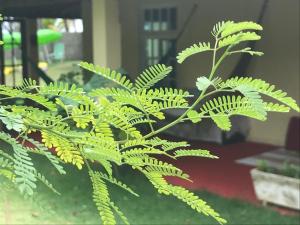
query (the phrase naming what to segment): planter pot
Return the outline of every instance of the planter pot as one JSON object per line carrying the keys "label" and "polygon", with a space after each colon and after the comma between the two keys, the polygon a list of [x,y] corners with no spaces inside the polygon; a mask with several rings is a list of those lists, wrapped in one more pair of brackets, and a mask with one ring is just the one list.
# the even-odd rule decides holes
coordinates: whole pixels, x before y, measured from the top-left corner
{"label": "planter pot", "polygon": [[256,169],[251,170],[251,174],[255,191],[257,198],[265,203],[271,203],[282,206],[294,209],[300,210],[300,179],[293,178],[271,173],[260,171]]}

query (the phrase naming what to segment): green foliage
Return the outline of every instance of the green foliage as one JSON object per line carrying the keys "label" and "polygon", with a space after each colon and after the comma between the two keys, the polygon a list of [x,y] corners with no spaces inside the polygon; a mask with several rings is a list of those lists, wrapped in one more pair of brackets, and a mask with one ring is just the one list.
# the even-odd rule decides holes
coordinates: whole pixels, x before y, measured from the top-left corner
{"label": "green foliage", "polygon": [[221,224],[223,224],[227,222],[225,219],[221,218],[219,214],[213,210],[210,206],[208,206],[206,202],[200,199],[199,198],[199,197],[195,195],[191,192],[182,187],[175,186],[169,185],[168,188],[170,191],[170,193],[187,204],[193,209],[200,213],[202,213],[207,216],[211,216],[212,217]]}
{"label": "green foliage", "polygon": [[204,116],[207,115],[211,117],[214,121],[221,129],[228,130],[230,129],[231,125],[229,117],[235,115],[240,115],[249,117],[260,120],[265,120],[265,110],[262,114],[259,108],[259,111],[254,107],[252,99],[245,97],[232,95],[232,96],[228,95],[224,95],[224,96],[211,99],[205,103],[203,105],[200,109],[200,114]]}
{"label": "green foliage", "polygon": [[223,29],[221,33],[221,37],[223,38],[232,34],[246,30],[263,30],[262,26],[256,23],[249,21],[245,21],[247,22],[230,23],[227,25],[226,29]]}
{"label": "green foliage", "polygon": [[[31,196],[33,195],[37,185],[37,180],[41,181],[45,185],[49,188],[56,193],[58,193],[55,189],[50,183],[34,166],[29,153],[33,152],[38,153],[35,149],[24,146],[7,134],[3,132],[0,132],[0,139],[8,144],[8,149],[0,149],[0,175],[4,176],[9,180],[18,188],[20,192],[26,196]],[[62,167],[56,162],[55,162],[60,171],[64,171]],[[36,143],[36,142],[30,139],[32,143]],[[50,154],[48,149],[46,155]],[[54,155],[51,159],[54,161]],[[5,152],[9,149],[9,153]]]}
{"label": "green foliage", "polygon": [[36,178],[46,186],[52,191],[57,194],[60,195],[60,194],[53,186],[45,177],[45,176],[37,172],[36,171],[35,176]]}
{"label": "green foliage", "polygon": [[[88,91],[80,87],[62,82],[56,82],[42,87],[32,80],[27,80],[19,87],[0,86],[0,121],[9,131],[13,129],[17,136],[1,132],[0,139],[6,144],[0,150],[0,175],[16,186],[23,194],[30,196],[34,194],[38,180],[55,192],[58,193],[44,175],[37,170],[31,159],[32,153],[44,156],[60,175],[66,174],[61,163],[73,164],[79,169],[87,167],[93,188],[93,197],[103,224],[116,224],[116,214],[126,225],[130,222],[111,199],[109,185],[113,184],[136,196],[138,196],[129,186],[116,179],[112,166],[128,166],[144,175],[159,193],[176,197],[198,212],[214,218],[221,224],[227,222],[205,202],[189,191],[181,187],[170,185],[164,177],[171,176],[189,180],[188,174],[170,163],[183,157],[193,157],[218,158],[207,150],[199,149],[188,149],[189,145],[186,141],[174,142],[158,138],[157,135],[176,124],[189,120],[198,124],[204,119],[212,119],[222,130],[229,130],[231,126],[230,116],[240,115],[264,121],[268,112],[288,112],[291,108],[299,112],[299,107],[295,101],[284,92],[259,79],[237,77],[223,81],[215,75],[224,58],[236,53],[244,53],[259,56],[263,54],[247,48],[232,50],[233,47],[238,48],[238,43],[261,38],[256,32],[262,29],[260,25],[250,22],[237,23],[230,21],[218,23],[213,29],[212,35],[215,40],[214,46],[205,42],[194,45],[179,53],[177,59],[180,64],[189,57],[200,52],[211,52],[213,56],[212,68],[208,76],[200,76],[196,83],[199,93],[195,101],[190,105],[190,94],[185,90],[163,87],[153,87],[170,73],[172,68],[165,65],[154,65],[143,71],[133,83],[119,72],[84,62],[80,63],[81,67],[115,83],[114,87],[98,87]],[[172,122],[162,127],[156,124],[165,118],[165,111],[171,109],[186,109],[184,113]],[[29,137],[30,133],[41,134],[41,142]],[[15,105],[11,100],[26,99],[22,104]],[[275,101],[265,101],[264,97],[270,98]],[[172,159],[166,163],[165,157]]]}
{"label": "green foliage", "polygon": [[175,156],[176,158],[183,157],[188,157],[186,156],[192,157],[190,156],[195,157],[201,157],[214,158],[218,158],[218,157],[213,155],[207,150],[198,149],[196,150],[176,150],[175,152]]}
{"label": "green foliage", "polygon": [[164,65],[158,64],[157,65],[151,66],[147,69],[138,77],[137,78],[135,82],[135,87],[138,89],[147,89],[151,87],[164,78],[172,71],[172,67],[168,67]]}
{"label": "green foliage", "polygon": [[207,51],[212,51],[213,49],[211,47],[209,42],[207,43],[205,42],[201,43],[201,41],[198,45],[196,44],[195,44],[179,53],[177,57],[177,58],[178,63],[182,63],[186,60],[185,59],[195,54]]}
{"label": "green foliage", "polygon": [[119,73],[119,72],[112,70],[108,68],[98,67],[100,66],[94,66],[93,64],[85,62],[81,62],[80,65],[83,68],[89,71],[102,76],[115,82],[122,87],[126,89],[130,90],[133,88],[133,84],[124,76]]}
{"label": "green foliage", "polygon": [[213,81],[210,81],[207,77],[203,76],[198,78],[197,77],[196,85],[199,91],[201,91],[205,90],[214,83],[211,82]]}
{"label": "green foliage", "polygon": [[254,32],[239,32],[241,33],[231,35],[221,39],[219,42],[218,47],[220,48],[228,46],[234,46],[240,43],[241,42],[248,41],[252,41],[259,40],[261,37]]}
{"label": "green foliage", "polygon": [[293,178],[300,179],[300,166],[289,162],[290,161],[285,161],[281,167],[279,168],[275,168],[270,166],[267,161],[263,160],[259,160],[257,164],[257,169],[264,172],[277,174]]}
{"label": "green foliage", "polygon": [[222,21],[218,22],[218,23],[214,25],[213,30],[212,29],[211,33],[215,38],[218,38],[223,31],[231,25],[235,23],[232,21]]}
{"label": "green foliage", "polygon": [[108,189],[105,183],[101,178],[100,174],[97,172],[90,172],[90,175],[93,187],[93,198],[98,210],[103,223],[103,225],[115,225],[116,223],[115,217],[112,210],[111,206],[111,202],[109,194]]}
{"label": "green foliage", "polygon": [[21,116],[19,115],[14,114],[6,110],[2,107],[0,107],[0,120],[5,124],[7,129],[10,130],[14,130],[20,132],[24,127],[23,121]]}
{"label": "green foliage", "polygon": [[282,175],[294,178],[300,179],[300,167],[299,165],[291,164],[290,163],[286,161],[281,169],[279,173],[279,174],[283,174]]}
{"label": "green foliage", "polygon": [[137,194],[130,188],[125,184],[124,184],[113,177],[109,176],[107,176],[107,175],[100,172],[97,172],[97,176],[101,178],[101,179],[116,185],[120,187],[126,191],[127,191],[132,194],[138,197],[139,195]]}
{"label": "green foliage", "polygon": [[34,146],[34,153],[40,154],[46,157],[56,170],[62,175],[66,174],[65,170],[64,169],[60,164],[61,161],[56,156],[51,153],[47,147],[41,143],[33,139],[28,137],[24,137],[24,140],[28,141],[30,143]]}
{"label": "green foliage", "polygon": [[238,78],[240,77],[236,77],[234,78],[228,79],[228,80],[220,84],[221,89],[222,88],[231,88],[233,89],[242,91],[246,89],[246,88],[250,89],[254,92],[270,97],[282,103],[298,112],[300,111],[300,109],[295,100],[290,97],[287,96],[287,93],[281,90],[275,90],[275,86],[268,83],[260,79],[254,79],[250,77],[246,77]]}
{"label": "green foliage", "polygon": [[202,116],[202,115],[196,111],[194,110],[190,110],[187,114],[188,119],[192,121],[190,122],[196,123],[200,122],[202,119],[201,120]]}

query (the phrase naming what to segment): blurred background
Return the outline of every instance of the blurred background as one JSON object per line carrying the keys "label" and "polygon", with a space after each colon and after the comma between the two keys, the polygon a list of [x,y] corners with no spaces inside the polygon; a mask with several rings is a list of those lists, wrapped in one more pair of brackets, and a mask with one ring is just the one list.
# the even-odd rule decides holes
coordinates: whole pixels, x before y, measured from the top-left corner
{"label": "blurred background", "polygon": [[[0,0],[0,12],[4,17],[0,29],[0,37],[6,45],[0,47],[0,83],[12,86],[19,86],[24,78],[32,78],[43,84],[55,81],[62,81],[84,86],[87,90],[109,84],[105,81],[80,70],[77,65],[82,60],[118,70],[133,80],[145,67],[159,63],[172,65],[174,70],[169,78],[159,85],[188,89],[192,94],[198,94],[195,85],[196,78],[209,73],[211,56],[207,54],[196,55],[181,65],[176,64],[176,53],[200,41],[211,41],[210,32],[214,24],[221,20],[250,21],[260,23],[264,28],[260,42],[245,44],[266,54],[262,57],[243,56],[237,55],[232,57],[220,68],[218,76],[224,79],[238,75],[262,79],[285,91],[300,103],[299,47],[299,0],[153,0]],[[300,197],[299,114],[292,112],[285,114],[271,114],[266,122],[261,122],[238,117],[233,118],[233,129],[229,132],[221,132],[211,121],[204,121],[196,125],[189,123],[176,126],[165,133],[165,137],[174,140],[188,139],[192,141],[192,146],[211,150],[221,158],[215,161],[204,159],[187,159],[177,162],[179,166],[190,174],[194,183],[184,182],[169,178],[169,182],[182,185],[196,191],[205,198],[229,220],[230,224],[299,224]],[[41,197],[47,203],[40,205],[25,206],[19,198],[8,198],[0,214],[0,223],[51,223],[96,223],[95,211],[83,194],[71,208],[64,207],[67,202],[73,202],[75,194],[55,199],[62,204],[48,204],[54,197],[46,193]],[[152,190],[145,189],[145,201],[119,197],[120,204],[132,210],[132,222],[139,224],[209,224],[214,222],[191,213],[172,199],[158,206],[155,201],[162,197],[156,196]],[[84,177],[80,180],[70,178],[56,183],[65,191],[73,190],[77,194],[88,188]],[[175,119],[183,111],[169,111],[166,123]],[[144,181],[136,178],[128,177],[135,185],[144,189]],[[156,217],[161,210],[168,211],[164,217]],[[120,172],[122,176],[127,177],[126,170]],[[135,202],[137,208],[129,206]],[[178,214],[173,215],[177,208]],[[277,189],[284,186],[283,190]]]}

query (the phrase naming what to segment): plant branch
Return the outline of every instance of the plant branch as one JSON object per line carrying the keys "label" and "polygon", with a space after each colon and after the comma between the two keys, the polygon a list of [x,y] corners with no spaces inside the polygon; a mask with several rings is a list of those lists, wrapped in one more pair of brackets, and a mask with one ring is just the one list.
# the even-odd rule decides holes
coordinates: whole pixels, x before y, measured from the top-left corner
{"label": "plant branch", "polygon": [[[208,96],[217,92],[218,90],[208,93],[210,94],[205,95],[207,88],[203,90],[200,95],[196,100],[191,106],[190,108],[185,111],[182,115],[172,122],[161,128],[144,136],[145,139],[149,138],[168,129],[181,122],[183,122],[182,121],[190,111],[194,109],[202,99]],[[209,76],[209,80],[211,80],[213,77],[216,71],[220,65],[222,61],[226,58],[228,52],[231,48],[233,46],[229,46],[225,51],[216,64],[215,64],[217,48],[216,48],[218,40],[219,39],[216,39],[215,48],[214,47],[213,58],[213,65]]]}

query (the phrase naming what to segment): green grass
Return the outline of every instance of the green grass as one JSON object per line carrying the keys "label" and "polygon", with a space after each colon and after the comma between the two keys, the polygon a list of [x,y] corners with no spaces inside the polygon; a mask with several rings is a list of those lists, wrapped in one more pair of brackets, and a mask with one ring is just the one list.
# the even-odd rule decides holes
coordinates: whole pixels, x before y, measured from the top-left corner
{"label": "green grass", "polygon": [[[12,191],[4,193],[0,193],[0,224],[10,223],[13,224],[100,224],[97,211],[91,199],[91,186],[86,171],[78,171],[68,167],[66,176],[58,176],[46,161],[42,160],[37,160],[36,165],[44,168],[45,173],[49,179],[62,194],[61,196],[56,195],[42,186],[38,188],[39,194],[28,202],[21,197],[16,191]],[[144,178],[135,173],[133,176],[127,168],[118,173],[132,188],[140,194],[140,198],[132,196],[112,186],[112,197],[115,202],[124,212],[130,220],[132,224],[178,224],[182,225],[195,224],[216,224],[215,221],[203,215],[198,214],[184,204],[172,197],[164,196],[159,195]],[[299,224],[300,216],[283,216],[272,210],[267,208],[254,206],[250,204],[237,200],[226,199],[207,192],[199,192],[198,194],[219,212],[231,224]]]}
{"label": "green grass", "polygon": [[[80,62],[78,61],[64,61],[62,62],[58,62],[50,64],[47,71],[46,72],[49,77],[55,81],[58,80],[63,73],[67,73],[72,71],[75,69],[73,68],[79,67],[76,65]],[[43,80],[41,78],[40,80],[41,84],[45,84]]]}
{"label": "green grass", "polygon": [[[78,61],[64,61],[60,62],[57,62],[49,64],[48,67],[47,71],[45,71],[48,76],[55,81],[61,76],[61,74],[70,72],[71,71],[75,69],[73,68],[79,67],[76,65],[80,62]],[[15,81],[17,86],[22,84],[23,79],[22,72],[22,68],[20,67],[18,67],[16,71],[15,77]],[[5,76],[6,84],[10,86],[13,86],[13,75],[11,74],[9,74]],[[41,84],[45,84],[43,80],[41,78],[40,80]]]}

